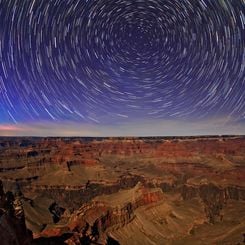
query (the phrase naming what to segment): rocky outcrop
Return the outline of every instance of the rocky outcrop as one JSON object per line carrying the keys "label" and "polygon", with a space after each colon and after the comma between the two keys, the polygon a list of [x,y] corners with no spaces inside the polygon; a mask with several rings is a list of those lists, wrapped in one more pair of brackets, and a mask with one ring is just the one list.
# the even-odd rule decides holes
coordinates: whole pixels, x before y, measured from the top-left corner
{"label": "rocky outcrop", "polygon": [[184,185],[181,192],[182,196],[185,200],[191,199],[197,197],[201,198],[201,199],[205,205],[205,211],[210,223],[214,223],[217,219],[222,220],[223,217],[222,212],[223,207],[225,206],[228,200],[245,200],[245,189],[240,187],[234,186],[229,186],[225,188],[219,187],[213,184],[204,184],[206,185],[194,186],[188,185]]}
{"label": "rocky outcrop", "polygon": [[25,217],[23,207],[22,208],[21,196],[18,194],[14,196],[12,192],[4,193],[3,188],[2,182],[0,182],[0,234],[1,244],[6,245],[14,244],[21,245],[30,245],[32,240],[32,236],[31,232],[27,230],[25,223]]}
{"label": "rocky outcrop", "polygon": [[59,237],[65,233],[73,233],[72,237],[67,240],[67,244],[88,244],[92,243],[105,244],[110,244],[117,241],[107,235],[106,231],[115,227],[122,227],[131,222],[135,215],[134,212],[137,208],[161,201],[164,198],[161,189],[147,189],[142,184],[138,183],[133,189],[122,191],[114,196],[116,203],[110,203],[110,196],[99,196],[92,201],[84,205],[72,214],[66,226],[61,228],[60,226],[56,228],[46,229],[39,236],[49,237],[53,237],[58,234]]}

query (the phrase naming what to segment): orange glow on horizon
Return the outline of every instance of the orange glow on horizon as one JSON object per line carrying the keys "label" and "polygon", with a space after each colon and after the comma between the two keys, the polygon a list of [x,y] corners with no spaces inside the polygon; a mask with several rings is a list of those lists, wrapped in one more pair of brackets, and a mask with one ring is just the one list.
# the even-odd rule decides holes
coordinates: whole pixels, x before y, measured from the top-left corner
{"label": "orange glow on horizon", "polygon": [[13,125],[0,125],[0,131],[21,131],[21,128],[18,127]]}

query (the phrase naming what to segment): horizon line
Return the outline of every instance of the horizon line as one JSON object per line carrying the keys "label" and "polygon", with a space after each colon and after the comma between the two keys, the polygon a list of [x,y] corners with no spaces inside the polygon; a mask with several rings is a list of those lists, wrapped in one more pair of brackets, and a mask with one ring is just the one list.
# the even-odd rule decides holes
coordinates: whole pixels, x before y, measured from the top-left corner
{"label": "horizon line", "polygon": [[60,135],[56,136],[48,136],[50,135],[45,136],[25,135],[19,136],[21,135],[1,136],[0,134],[0,138],[165,138],[178,137],[182,138],[187,137],[245,137],[245,134],[202,134],[198,135],[158,135],[134,136],[130,135],[126,136],[86,136],[64,136]]}

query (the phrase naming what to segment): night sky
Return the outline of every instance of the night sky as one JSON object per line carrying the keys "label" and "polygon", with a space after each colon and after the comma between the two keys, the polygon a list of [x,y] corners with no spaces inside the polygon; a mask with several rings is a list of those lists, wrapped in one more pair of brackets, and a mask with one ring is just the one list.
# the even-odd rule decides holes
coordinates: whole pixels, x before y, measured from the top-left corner
{"label": "night sky", "polygon": [[208,134],[245,134],[245,0],[77,0],[0,0],[0,135],[89,135],[93,136],[112,135],[175,135]]}

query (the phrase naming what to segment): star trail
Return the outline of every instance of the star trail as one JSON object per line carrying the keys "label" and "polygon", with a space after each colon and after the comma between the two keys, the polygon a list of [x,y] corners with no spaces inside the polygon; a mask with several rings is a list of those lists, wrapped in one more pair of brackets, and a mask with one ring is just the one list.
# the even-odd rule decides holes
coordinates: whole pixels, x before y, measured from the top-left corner
{"label": "star trail", "polygon": [[119,0],[52,0],[48,1],[28,0],[0,0],[0,123],[6,128],[10,125],[26,124],[38,122],[53,123],[73,123],[91,125],[122,125],[137,121],[141,122],[161,120],[186,121],[203,121],[216,118],[229,118],[244,125],[245,113],[245,2],[241,0]]}

